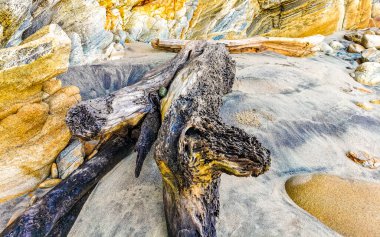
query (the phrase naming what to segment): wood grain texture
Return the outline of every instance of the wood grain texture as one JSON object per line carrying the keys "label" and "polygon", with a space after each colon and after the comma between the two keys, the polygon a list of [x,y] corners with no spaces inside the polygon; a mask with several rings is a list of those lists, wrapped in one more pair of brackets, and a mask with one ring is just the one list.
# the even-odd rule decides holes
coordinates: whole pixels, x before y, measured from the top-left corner
{"label": "wood grain texture", "polygon": [[240,176],[257,176],[263,173],[270,167],[270,152],[259,144],[256,138],[237,128],[226,125],[218,117],[223,95],[231,91],[232,86],[235,76],[235,64],[231,58],[225,46],[221,44],[210,44],[204,41],[189,42],[183,50],[195,49],[202,53],[198,56],[193,58],[188,65],[178,72],[170,87],[168,94],[161,102],[161,111],[163,119],[155,147],[155,159],[160,169],[163,179],[165,213],[169,236],[216,236],[215,225],[219,210],[219,186],[221,173],[225,173]]}

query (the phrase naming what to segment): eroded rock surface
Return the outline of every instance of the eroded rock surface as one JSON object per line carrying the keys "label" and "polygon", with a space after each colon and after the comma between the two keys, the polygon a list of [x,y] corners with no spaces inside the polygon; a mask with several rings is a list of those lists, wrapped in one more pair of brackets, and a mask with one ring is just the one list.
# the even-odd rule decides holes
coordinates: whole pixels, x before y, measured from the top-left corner
{"label": "eroded rock surface", "polygon": [[317,34],[330,34],[338,30],[360,28],[367,27],[371,17],[372,5],[372,0],[346,1],[331,0],[285,1],[272,0],[268,1],[257,0],[253,1],[244,0],[222,1],[194,1],[190,0],[172,1],[123,1],[99,0],[100,4],[107,8],[107,28],[112,29],[124,29],[132,40],[149,41],[154,38],[209,39],[228,39],[245,38],[260,34],[273,36],[296,37]]}
{"label": "eroded rock surface", "polygon": [[79,89],[74,86],[62,87],[61,82],[54,77],[67,70],[70,50],[70,40],[58,25],[50,25],[43,28],[25,40],[21,45],[0,50],[0,163],[0,202],[4,201],[32,190],[49,175],[51,165],[58,154],[67,144],[71,136],[64,120],[67,110],[80,100]]}

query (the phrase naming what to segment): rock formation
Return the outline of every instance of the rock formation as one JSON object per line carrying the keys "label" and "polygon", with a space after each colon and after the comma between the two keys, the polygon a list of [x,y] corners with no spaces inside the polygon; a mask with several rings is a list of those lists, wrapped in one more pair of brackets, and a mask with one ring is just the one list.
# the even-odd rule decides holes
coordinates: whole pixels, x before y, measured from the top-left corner
{"label": "rock formation", "polygon": [[73,86],[62,87],[61,82],[54,77],[66,71],[69,63],[70,45],[70,40],[58,25],[50,25],[43,28],[25,40],[18,46],[0,50],[0,183],[0,202],[32,190],[49,174],[51,165],[58,154],[68,143],[71,135],[64,122],[64,118],[68,109],[80,100],[79,89]]}
{"label": "rock formation", "polygon": [[244,0],[222,1],[193,1],[189,0],[173,1],[166,0],[152,1],[121,1],[99,0],[100,4],[107,8],[107,26],[111,29],[124,29],[132,40],[149,41],[155,38],[206,39],[240,39],[258,35],[291,37],[298,37],[316,34],[329,34],[342,29],[351,29],[367,27],[371,18],[377,16],[377,5],[370,0],[347,1],[327,0],[287,0],[283,1],[273,0],[268,1],[258,0],[252,1]]}

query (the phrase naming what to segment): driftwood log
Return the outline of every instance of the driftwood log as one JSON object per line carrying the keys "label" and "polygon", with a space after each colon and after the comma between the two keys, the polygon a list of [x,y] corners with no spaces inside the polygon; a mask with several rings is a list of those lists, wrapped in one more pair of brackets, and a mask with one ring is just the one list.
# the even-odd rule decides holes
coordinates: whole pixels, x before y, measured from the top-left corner
{"label": "driftwood log", "polygon": [[[258,36],[256,37],[238,40],[209,40],[206,42],[214,44],[217,43],[223,44],[226,46],[230,53],[256,53],[266,51],[271,51],[288,56],[299,57],[303,57],[308,56],[314,54],[316,50],[316,46],[320,44],[323,40],[325,36],[319,35],[309,37],[301,38],[270,37],[264,37]],[[158,39],[154,39],[151,43],[152,47],[158,49],[174,52],[178,52],[190,41],[188,40],[169,39],[165,40]]]}
{"label": "driftwood log", "polygon": [[121,89],[108,96],[81,102],[73,108],[69,110],[67,117],[66,122],[73,135],[84,140],[105,140],[109,135],[126,126],[135,126],[143,118],[145,114],[152,110],[154,105],[149,97],[150,94],[158,91],[160,87],[168,87],[171,82],[178,71],[186,65],[193,58],[198,56],[197,49],[184,49],[171,60],[161,66],[156,68],[145,74],[143,78],[135,84]]}
{"label": "driftwood log", "polygon": [[76,217],[69,212],[80,213],[74,208],[81,207],[81,202],[85,201],[87,194],[102,177],[109,171],[123,158],[124,158],[136,140],[137,139],[131,139],[130,132],[122,135],[114,135],[101,147],[101,151],[95,156],[81,166],[68,177],[42,197],[35,204],[30,207],[1,233],[0,236],[8,237],[25,236],[61,236],[60,234],[68,232],[74,222],[70,220]]}
{"label": "driftwood log", "polygon": [[[235,76],[235,65],[224,44],[211,44],[204,41],[194,41],[189,43],[169,62],[147,73],[139,82],[102,98],[82,102],[70,109],[66,120],[72,134],[84,141],[99,141],[96,154],[71,175],[48,193],[4,230],[1,236],[50,236],[56,233],[67,233],[67,230],[60,231],[59,226],[66,217],[71,220],[70,211],[83,200],[85,195],[98,181],[107,172],[123,158],[119,151],[137,141],[136,148],[138,154],[136,164],[136,177],[140,174],[143,162],[151,147],[154,147],[154,156],[163,178],[165,212],[169,236],[216,236],[215,224],[219,209],[219,195],[218,191],[221,173],[225,173],[238,176],[257,176],[268,170],[270,163],[270,153],[252,136],[240,129],[223,124],[218,115],[223,96],[231,91]],[[162,87],[169,88],[167,95],[160,101],[157,91]],[[140,128],[138,140],[131,131],[132,127]]]}
{"label": "driftwood log", "polygon": [[155,148],[155,159],[160,169],[163,179],[165,213],[169,236],[216,236],[215,224],[219,209],[219,196],[218,189],[221,173],[225,173],[238,176],[257,176],[268,170],[270,163],[269,152],[252,136],[240,129],[226,125],[219,118],[219,110],[222,103],[222,96],[231,91],[235,76],[235,65],[224,45],[218,44],[208,44],[203,41],[185,46],[196,48],[202,52],[177,74],[171,85],[167,96],[161,101],[162,125],[159,132]]}

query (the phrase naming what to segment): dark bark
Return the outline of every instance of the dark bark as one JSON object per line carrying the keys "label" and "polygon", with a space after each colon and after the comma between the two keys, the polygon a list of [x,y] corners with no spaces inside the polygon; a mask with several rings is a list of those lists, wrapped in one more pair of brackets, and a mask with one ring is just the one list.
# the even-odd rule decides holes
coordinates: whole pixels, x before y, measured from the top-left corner
{"label": "dark bark", "polygon": [[62,237],[67,236],[75,222],[83,206],[87,200],[93,189],[93,188],[83,196],[71,209],[66,215],[61,218],[59,222],[55,224],[53,230],[49,233],[48,237]]}
{"label": "dark bark", "polygon": [[137,152],[136,164],[135,173],[135,178],[139,177],[144,161],[155,141],[156,141],[158,132],[161,125],[161,115],[159,109],[159,98],[157,93],[153,93],[155,94],[150,94],[150,99],[152,106],[153,104],[151,111],[147,114],[142,123],[140,135],[136,145],[135,151]]}
{"label": "dark bark", "polygon": [[224,46],[202,42],[194,42],[186,45],[185,49],[195,48],[202,53],[191,60],[191,62],[179,72],[169,88],[168,95],[161,102],[161,112],[164,117],[155,148],[155,158],[161,172],[163,179],[165,212],[169,236],[216,236],[215,224],[219,211],[219,195],[218,191],[221,173],[225,173],[240,176],[258,176],[267,170],[270,164],[269,151],[260,145],[257,139],[240,129],[223,124],[218,117],[223,95],[231,91],[232,86],[235,76],[235,65]]}
{"label": "dark bark", "polygon": [[101,147],[101,151],[95,156],[81,166],[67,178],[38,200],[35,204],[30,207],[19,217],[0,234],[0,236],[49,236],[61,219],[65,217],[72,209],[94,186],[99,180],[130,152],[131,148],[135,141],[130,138],[130,134],[119,135],[115,135]]}

